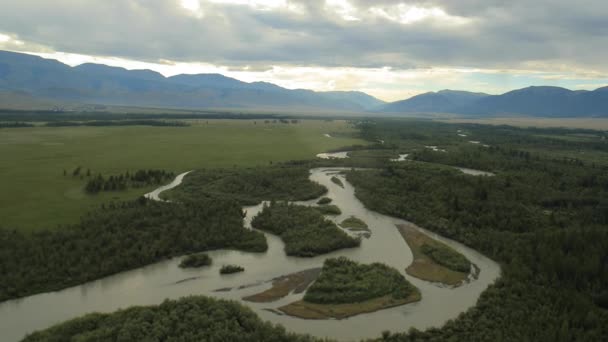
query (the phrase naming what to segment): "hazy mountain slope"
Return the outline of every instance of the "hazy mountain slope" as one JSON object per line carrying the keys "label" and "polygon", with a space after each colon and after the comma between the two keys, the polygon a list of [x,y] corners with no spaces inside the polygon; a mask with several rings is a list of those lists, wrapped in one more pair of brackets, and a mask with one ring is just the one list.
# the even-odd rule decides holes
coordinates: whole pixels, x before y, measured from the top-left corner
{"label": "hazy mountain slope", "polygon": [[435,93],[426,93],[408,99],[387,104],[381,108],[381,112],[394,113],[453,113],[466,115],[485,116],[522,115],[545,117],[608,117],[608,87],[600,88],[593,91],[574,91],[559,87],[541,86],[534,86],[508,92],[500,95],[493,95],[456,91],[443,91]]}
{"label": "hazy mountain slope", "polygon": [[405,113],[428,112],[433,112],[437,113],[446,112],[450,112],[457,108],[467,105],[475,101],[488,96],[487,94],[462,91],[443,90],[438,92],[431,92],[418,95],[408,99],[387,104],[380,109],[380,111],[397,113],[401,112]]}
{"label": "hazy mountain slope", "polygon": [[17,93],[45,100],[63,101],[117,105],[193,108],[274,108],[278,109],[295,108],[301,109],[361,111],[382,102],[366,94],[355,92],[334,92],[326,93],[307,90],[290,90],[265,82],[247,83],[218,74],[178,75],[167,78],[158,73],[148,70],[132,70],[96,64],[87,64],[71,67],[56,61],[29,55],[4,51],[0,51],[0,89],[6,94]]}

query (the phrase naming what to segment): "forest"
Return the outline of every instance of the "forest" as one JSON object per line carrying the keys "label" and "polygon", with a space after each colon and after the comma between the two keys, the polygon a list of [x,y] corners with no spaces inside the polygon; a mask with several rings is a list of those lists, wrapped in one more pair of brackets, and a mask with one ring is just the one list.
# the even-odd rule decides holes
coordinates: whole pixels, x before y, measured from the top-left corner
{"label": "forest", "polygon": [[275,234],[280,236],[285,244],[285,251],[287,255],[306,257],[310,257],[344,248],[350,248],[359,246],[361,242],[359,238],[353,238],[343,231],[333,222],[325,218],[316,207],[310,207],[280,202],[271,201],[269,206],[265,204],[263,210],[252,219],[252,227]]}
{"label": "forest", "polygon": [[[469,125],[450,125],[434,123],[403,123],[375,121],[361,125],[362,134],[370,139],[383,138],[400,147],[414,152],[414,159],[422,162],[393,163],[380,170],[348,172],[347,179],[355,186],[357,197],[370,209],[409,220],[423,227],[464,243],[499,262],[502,268],[501,278],[483,293],[476,306],[440,328],[387,335],[383,339],[395,341],[428,341],[443,340],[486,341],[491,340],[604,341],[608,335],[608,172],[603,152],[608,150],[605,139],[574,141],[552,137],[561,130],[547,129],[526,129]],[[467,175],[438,163],[494,171],[497,176],[483,177]],[[456,128],[462,129],[491,147],[457,141]],[[555,149],[573,149],[588,153],[578,153],[576,158],[559,158],[554,153]],[[435,143],[447,149],[446,153],[424,149],[431,136]]]}
{"label": "forest", "polygon": [[321,304],[359,303],[371,299],[389,295],[396,299],[404,299],[411,295],[417,289],[412,285],[397,270],[381,263],[361,264],[343,257],[326,259],[321,272],[316,281],[309,287],[304,297],[304,301]]}
{"label": "forest", "polygon": [[190,200],[202,198],[221,198],[234,200],[243,205],[254,205],[266,200],[278,200],[287,201],[308,200],[316,198],[326,193],[327,189],[322,185],[309,181],[309,169],[305,166],[284,164],[265,167],[230,169],[212,169],[198,170],[188,175],[180,186],[161,195],[169,199],[182,200]]}
{"label": "forest", "polygon": [[82,342],[105,341],[240,341],[263,342],[271,341],[278,342],[308,342],[321,340],[307,336],[288,333],[282,326],[263,321],[251,310],[235,302],[215,299],[199,296],[193,296],[175,300],[166,300],[158,306],[133,307],[108,314],[94,313],[62,323],[43,331],[31,334],[25,338],[23,342],[54,342],[77,341]]}
{"label": "forest", "polygon": [[268,248],[263,234],[243,228],[241,207],[233,201],[202,199],[196,202],[180,203],[159,203],[142,198],[131,202],[111,203],[85,215],[78,224],[51,231],[34,232],[30,234],[5,228],[0,229],[0,274],[0,301],[60,289],[183,254],[223,248],[230,248],[253,252],[263,252]]}

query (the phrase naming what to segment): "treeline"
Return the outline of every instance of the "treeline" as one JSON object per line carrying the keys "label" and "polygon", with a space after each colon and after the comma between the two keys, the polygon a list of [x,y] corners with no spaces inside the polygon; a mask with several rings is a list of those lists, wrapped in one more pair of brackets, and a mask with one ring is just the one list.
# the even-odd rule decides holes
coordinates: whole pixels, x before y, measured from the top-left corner
{"label": "treeline", "polygon": [[152,126],[156,126],[160,127],[164,126],[173,127],[183,127],[190,126],[190,124],[186,122],[182,121],[149,120],[114,120],[110,121],[107,120],[103,121],[57,121],[47,122],[44,126],[51,127],[60,127],[83,126]]}
{"label": "treeline", "polygon": [[198,170],[188,175],[180,186],[162,194],[168,198],[178,200],[196,200],[202,198],[220,198],[236,200],[243,205],[254,205],[266,200],[280,200],[287,201],[308,200],[316,198],[326,193],[327,189],[321,185],[310,181],[308,165],[285,164],[276,166],[232,169],[220,169]]}
{"label": "treeline", "polygon": [[172,256],[221,248],[231,248],[254,252],[264,252],[268,247],[262,233],[244,229],[241,206],[233,201],[201,199],[195,202],[181,203],[159,203],[141,198],[132,202],[112,203],[89,213],[82,218],[80,223],[51,231],[26,233],[5,228],[0,228],[0,301],[65,288],[126,270],[143,266]]}
{"label": "treeline", "polygon": [[[501,127],[483,127],[487,140],[501,144],[492,148],[457,143],[443,131],[453,135],[459,125],[416,124],[424,128],[419,134],[432,134],[434,126],[439,132],[437,136],[451,146],[446,154],[420,150],[414,157],[419,160],[496,171],[496,177],[475,177],[447,167],[417,162],[396,163],[381,170],[352,171],[346,177],[357,189],[356,196],[370,209],[409,220],[428,229],[466,244],[499,262],[502,268],[501,278],[482,294],[476,306],[439,329],[433,328],[423,332],[414,329],[408,333],[383,336],[388,341],[425,341],[448,340],[477,341],[503,340],[566,341],[599,341],[608,339],[608,174],[605,166],[590,159],[576,161],[577,156],[564,160],[549,153],[551,146],[544,137],[528,136],[538,132]],[[409,146],[412,132],[407,123],[399,124],[392,122],[389,132],[394,143]],[[568,142],[588,152],[596,148],[595,143]],[[376,125],[370,123],[368,134],[381,134]],[[527,153],[532,143],[539,153]],[[397,133],[401,128],[405,137]],[[479,134],[477,130],[467,134]]]}
{"label": "treeline", "polygon": [[252,227],[279,235],[285,244],[285,251],[287,255],[306,257],[311,257],[344,248],[358,247],[361,239],[352,237],[337,227],[335,223],[325,218],[316,208],[272,201],[269,206],[265,204],[263,210],[251,221]]}
{"label": "treeline", "polygon": [[[111,191],[124,190],[130,187],[136,188],[146,186],[163,184],[173,179],[176,175],[172,172],[168,172],[163,170],[138,170],[133,173],[126,172],[126,173],[115,176],[104,177],[103,175],[99,174],[88,180],[85,186],[85,190],[87,193],[94,194],[103,191]],[[90,171],[86,173],[90,178]]]}
{"label": "treeline", "polygon": [[134,307],[107,314],[95,313],[71,320],[42,331],[31,334],[25,338],[23,342],[53,342],[76,341],[84,342],[103,341],[239,341],[262,342],[272,341],[277,342],[302,342],[321,341],[310,336],[287,333],[284,327],[261,320],[252,310],[232,301],[219,300],[198,296],[193,296],[175,300],[165,300],[160,306]]}
{"label": "treeline", "polygon": [[361,264],[343,257],[326,259],[321,272],[319,276],[306,292],[304,300],[311,303],[326,304],[358,303],[371,299],[389,295],[396,299],[405,299],[417,289],[409,283],[399,271],[382,263]]}
{"label": "treeline", "polygon": [[16,122],[0,122],[0,129],[5,128],[18,128],[35,127],[33,126],[35,125],[24,122],[14,121]]}
{"label": "treeline", "polygon": [[270,114],[253,114],[222,112],[194,112],[172,113],[149,113],[116,113],[101,111],[61,111],[39,110],[6,110],[0,109],[0,121],[29,121],[42,122],[65,121],[103,121],[126,120],[176,120],[199,119],[220,119],[243,120],[259,120],[268,119],[272,120],[289,119],[290,116]]}

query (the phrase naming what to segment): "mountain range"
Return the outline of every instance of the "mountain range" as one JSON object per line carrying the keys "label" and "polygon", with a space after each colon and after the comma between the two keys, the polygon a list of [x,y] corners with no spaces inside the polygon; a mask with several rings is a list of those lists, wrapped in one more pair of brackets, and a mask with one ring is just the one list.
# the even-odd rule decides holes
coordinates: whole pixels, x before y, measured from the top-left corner
{"label": "mountain range", "polygon": [[67,103],[168,108],[201,109],[221,108],[241,109],[364,112],[395,115],[401,114],[450,113],[472,116],[494,116],[517,115],[553,117],[608,117],[608,86],[591,91],[574,91],[563,88],[546,86],[522,88],[499,95],[450,90],[425,93],[405,100],[387,103],[365,93],[354,91],[341,91],[319,92],[302,89],[287,89],[268,82],[245,82],[218,74],[184,74],[168,77],[150,70],[131,70],[99,64],[83,64],[72,67],[57,61],[27,54],[4,51],[0,51],[0,107],[6,107],[13,101],[42,104]]}

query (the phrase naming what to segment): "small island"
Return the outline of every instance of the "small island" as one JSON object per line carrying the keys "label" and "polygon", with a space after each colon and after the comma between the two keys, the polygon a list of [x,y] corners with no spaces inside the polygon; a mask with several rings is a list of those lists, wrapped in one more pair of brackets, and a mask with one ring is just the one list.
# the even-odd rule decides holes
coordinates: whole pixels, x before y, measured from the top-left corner
{"label": "small island", "polygon": [[361,264],[343,257],[326,259],[319,276],[306,292],[303,299],[279,308],[280,311],[288,315],[308,319],[327,319],[332,318],[341,319],[364,313],[372,312],[421,300],[420,291],[405,279],[397,270],[381,263]]}
{"label": "small island", "polygon": [[189,255],[183,259],[182,260],[179,265],[180,268],[196,268],[204,266],[208,266],[212,264],[212,259],[208,254],[202,253],[197,253],[199,254],[195,254]]}
{"label": "small island", "polygon": [[252,227],[275,234],[280,236],[285,244],[285,252],[289,256],[311,257],[344,248],[358,247],[362,241],[358,238],[352,237],[342,230],[333,222],[325,218],[318,208],[291,204],[283,202],[271,202],[270,205],[265,205],[263,209],[252,221]]}
{"label": "small island", "polygon": [[414,259],[411,265],[406,269],[406,273],[420,279],[428,281],[436,282],[451,286],[459,286],[467,280],[473,264],[461,254],[445,244],[431,238],[420,231],[412,224],[397,225],[401,234],[406,241],[412,251]]}
{"label": "small island", "polygon": [[220,270],[219,273],[222,274],[231,274],[241,272],[245,271],[244,270],[244,268],[240,266],[236,265],[223,265]]}
{"label": "small island", "polygon": [[332,199],[327,197],[323,197],[317,201],[317,204],[320,205],[326,205],[332,202]]}
{"label": "small island", "polygon": [[344,185],[342,181],[336,176],[332,176],[330,179],[331,181],[341,187],[344,187]]}
{"label": "small island", "polygon": [[340,223],[340,226],[346,229],[348,229],[352,231],[369,231],[368,225],[363,221],[355,216],[351,216]]}
{"label": "small island", "polygon": [[325,215],[339,215],[342,213],[341,212],[340,208],[335,205],[321,205],[323,206],[313,207],[316,209],[322,214]]}

